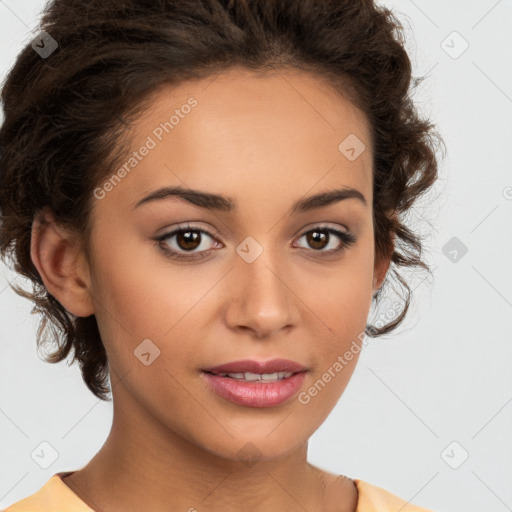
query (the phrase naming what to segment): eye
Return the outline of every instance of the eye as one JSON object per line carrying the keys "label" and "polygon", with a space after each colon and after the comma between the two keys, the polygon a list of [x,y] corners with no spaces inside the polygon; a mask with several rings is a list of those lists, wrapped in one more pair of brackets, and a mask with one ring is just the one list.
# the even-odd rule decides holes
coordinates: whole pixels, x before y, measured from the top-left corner
{"label": "eye", "polygon": [[[187,225],[160,236],[155,239],[159,244],[160,248],[169,256],[176,259],[200,259],[206,255],[196,253],[208,253],[207,243],[204,243],[205,236],[213,240],[215,240],[212,234],[202,228],[194,227]],[[174,244],[166,241],[175,239]],[[203,250],[195,250],[200,248]]]}
{"label": "eye", "polygon": [[[334,228],[322,226],[318,226],[305,232],[300,238],[306,237],[307,244],[314,249],[315,252],[318,252],[330,254],[336,254],[340,253],[352,245],[356,240],[355,236],[351,233]],[[334,247],[328,250],[323,250],[330,245]],[[333,233],[336,237],[332,238]],[[336,238],[339,240],[336,243]]]}
{"label": "eye", "polygon": [[[214,241],[213,247],[218,247],[219,245],[214,236],[206,230],[198,227],[187,225],[155,238],[155,242],[159,245],[160,249],[169,257],[178,260],[188,260],[201,259],[207,257],[210,249],[206,240],[208,238]],[[356,237],[349,232],[330,227],[319,226],[305,232],[299,238],[306,238],[307,243],[314,251],[323,255],[327,255],[340,254],[349,247],[356,242]],[[330,245],[335,246],[327,250],[323,250]]]}

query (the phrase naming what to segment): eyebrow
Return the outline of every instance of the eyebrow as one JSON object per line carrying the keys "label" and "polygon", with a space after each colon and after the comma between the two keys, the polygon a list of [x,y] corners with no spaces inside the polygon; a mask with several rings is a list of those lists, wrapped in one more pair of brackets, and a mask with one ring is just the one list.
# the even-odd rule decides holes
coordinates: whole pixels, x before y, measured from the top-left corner
{"label": "eyebrow", "polygon": [[[178,186],[173,187],[164,187],[154,191],[137,202],[133,207],[133,209],[147,203],[175,197],[180,198],[196,206],[211,210],[216,210],[224,212],[236,212],[238,207],[236,201],[229,197]],[[353,198],[360,201],[367,207],[367,201],[363,194],[356,189],[349,187],[324,192],[305,198],[301,199],[294,203],[290,209],[289,214],[294,214],[308,212],[315,209],[328,206],[343,200]]]}

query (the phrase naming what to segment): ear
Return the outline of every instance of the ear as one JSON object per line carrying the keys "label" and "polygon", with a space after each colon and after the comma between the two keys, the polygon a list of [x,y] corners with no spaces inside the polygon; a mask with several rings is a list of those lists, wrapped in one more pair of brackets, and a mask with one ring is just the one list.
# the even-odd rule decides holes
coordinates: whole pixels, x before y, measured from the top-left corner
{"label": "ear", "polygon": [[[391,240],[390,247],[389,251],[387,255],[381,255],[375,260],[374,271],[373,288],[375,292],[382,286],[391,262],[392,253],[393,253],[395,245],[396,236],[394,230],[391,233]],[[388,215],[394,226],[397,217],[397,213],[395,211]]]}
{"label": "ear", "polygon": [[57,223],[54,212],[46,206],[36,214],[32,225],[30,254],[32,261],[39,273],[49,293],[56,298],[67,311],[78,317],[86,317],[94,314],[94,308],[90,293],[89,269],[85,256],[80,249],[78,236]]}

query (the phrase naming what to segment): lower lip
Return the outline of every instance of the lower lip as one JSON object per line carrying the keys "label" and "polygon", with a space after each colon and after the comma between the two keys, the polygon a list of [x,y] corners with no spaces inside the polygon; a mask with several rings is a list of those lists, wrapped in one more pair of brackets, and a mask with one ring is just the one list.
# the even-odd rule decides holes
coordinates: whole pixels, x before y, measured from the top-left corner
{"label": "lower lip", "polygon": [[296,373],[287,378],[277,381],[270,382],[260,381],[245,381],[227,377],[212,374],[202,371],[210,388],[219,395],[231,402],[240,405],[251,407],[272,407],[280,405],[296,394],[303,384],[306,377],[307,372]]}

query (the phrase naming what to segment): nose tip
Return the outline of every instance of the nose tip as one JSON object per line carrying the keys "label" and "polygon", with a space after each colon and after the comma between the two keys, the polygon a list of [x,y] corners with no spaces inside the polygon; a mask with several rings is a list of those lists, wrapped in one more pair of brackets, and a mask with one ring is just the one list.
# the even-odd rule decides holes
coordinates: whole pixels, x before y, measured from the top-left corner
{"label": "nose tip", "polygon": [[294,299],[294,294],[286,283],[286,276],[281,271],[275,272],[261,256],[250,264],[242,263],[240,272],[244,275],[237,274],[233,276],[234,286],[230,287],[231,295],[227,298],[226,313],[226,321],[231,328],[241,331],[251,331],[256,339],[261,340],[270,337],[277,332],[289,332],[298,320],[298,311]]}

